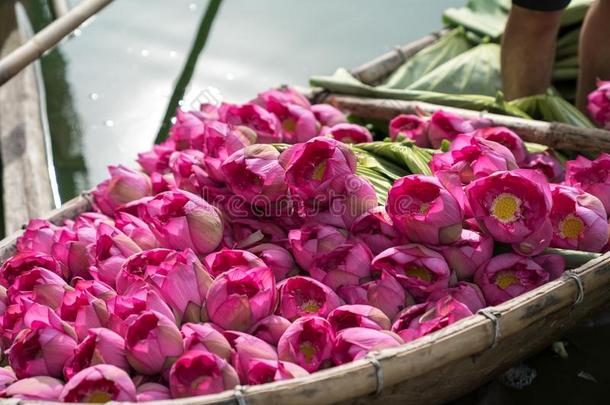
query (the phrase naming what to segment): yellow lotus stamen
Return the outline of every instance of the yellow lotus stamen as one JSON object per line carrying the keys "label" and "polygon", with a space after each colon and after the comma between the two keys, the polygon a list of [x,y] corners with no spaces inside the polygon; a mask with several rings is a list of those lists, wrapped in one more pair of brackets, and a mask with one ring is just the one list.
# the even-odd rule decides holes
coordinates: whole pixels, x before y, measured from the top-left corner
{"label": "yellow lotus stamen", "polygon": [[104,403],[108,402],[112,400],[112,396],[107,392],[99,391],[93,391],[89,396],[87,402],[90,403]]}
{"label": "yellow lotus stamen", "polygon": [[519,283],[519,280],[514,272],[510,270],[505,270],[497,273],[495,281],[496,285],[503,289],[505,289],[510,286]]}
{"label": "yellow lotus stamen", "polygon": [[300,346],[299,350],[305,357],[306,362],[309,363],[311,362],[314,356],[317,352],[316,347],[315,349],[314,345],[309,342],[303,342]]}
{"label": "yellow lotus stamen", "polygon": [[433,281],[432,280],[432,275],[430,271],[426,268],[421,266],[411,266],[405,270],[405,275],[411,277],[417,278],[424,281],[429,282]]}
{"label": "yellow lotus stamen", "polygon": [[578,239],[582,233],[585,226],[583,221],[577,216],[572,213],[563,218],[559,225],[560,236],[565,239]]}
{"label": "yellow lotus stamen", "polygon": [[282,124],[282,127],[284,131],[292,133],[293,132],[296,130],[297,123],[296,123],[295,119],[291,118],[287,118],[289,119],[284,120]]}
{"label": "yellow lotus stamen", "polygon": [[308,313],[316,313],[320,310],[320,306],[318,302],[312,299],[307,301],[301,305],[302,310]]}
{"label": "yellow lotus stamen", "polygon": [[491,209],[491,214],[498,220],[503,223],[509,223],[514,222],[518,218],[520,211],[521,204],[521,200],[515,196],[511,194],[507,193],[502,193],[495,198],[492,204]]}
{"label": "yellow lotus stamen", "polygon": [[325,173],[327,165],[327,161],[324,161],[315,167],[315,168],[312,175],[312,179],[317,180],[319,180],[318,181],[322,179]]}

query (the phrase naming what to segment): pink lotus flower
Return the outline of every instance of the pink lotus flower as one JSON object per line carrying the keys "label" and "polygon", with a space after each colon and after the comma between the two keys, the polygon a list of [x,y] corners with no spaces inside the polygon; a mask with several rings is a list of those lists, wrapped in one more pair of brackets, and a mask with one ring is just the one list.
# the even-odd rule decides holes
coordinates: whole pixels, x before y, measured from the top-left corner
{"label": "pink lotus flower", "polygon": [[505,127],[497,126],[493,127],[486,127],[478,129],[471,135],[478,136],[493,142],[499,143],[511,151],[517,164],[523,163],[527,157],[527,153],[524,142],[516,133]]}
{"label": "pink lotus flower", "polygon": [[387,271],[383,270],[379,279],[370,282],[365,284],[366,290],[366,303],[380,309],[392,320],[399,312],[411,303],[413,299],[405,290],[403,286]]}
{"label": "pink lotus flower", "polygon": [[390,319],[379,309],[368,305],[344,305],[335,309],[329,314],[327,319],[333,327],[336,332],[344,329],[358,327],[379,330],[386,330],[390,329],[391,323]]}
{"label": "pink lotus flower", "polygon": [[295,276],[285,280],[278,285],[279,295],[279,300],[278,313],[290,321],[308,315],[315,315],[326,318],[331,311],[341,305],[342,301],[330,287],[309,277]]}
{"label": "pink lotus flower", "polygon": [[127,359],[130,365],[138,372],[145,375],[153,375],[166,371],[183,352],[183,343],[181,334],[174,322],[163,315],[153,311],[144,311],[133,319],[127,328],[125,336],[125,346],[127,353]]}
{"label": "pink lotus flower", "polygon": [[[488,304],[492,305],[496,305],[536,288],[552,279],[551,274],[541,266],[534,260],[520,255],[509,253],[504,253],[496,256],[480,267],[475,275],[475,282],[481,289]],[[557,274],[564,270],[558,269]]]}
{"label": "pink lotus flower", "polygon": [[124,339],[116,333],[108,329],[102,328],[94,328],[89,330],[87,336],[75,347],[73,356],[69,358],[65,365],[63,370],[66,380],[72,379],[75,374],[89,367],[104,364],[112,365],[128,372],[131,370],[126,358]]}
{"label": "pink lotus flower", "polygon": [[318,370],[329,366],[335,339],[335,335],[329,322],[322,318],[314,316],[307,316],[298,319],[289,327],[281,338],[278,344],[278,352],[280,360],[292,362],[302,367],[309,372],[314,372]]}
{"label": "pink lotus flower", "polygon": [[309,102],[306,97],[293,87],[287,86],[281,86],[281,87],[268,90],[258,94],[256,99],[252,100],[252,102],[270,111],[273,104],[285,106],[292,104],[300,106],[300,107],[309,109],[311,107]]}
{"label": "pink lotus flower", "polygon": [[182,325],[181,332],[184,337],[184,343],[185,351],[196,350],[201,350],[213,353],[224,359],[229,360],[232,353],[231,346],[223,334],[216,329],[210,324],[187,323]]}
{"label": "pink lotus flower", "polygon": [[172,398],[179,398],[217,393],[234,388],[239,382],[237,374],[231,365],[225,360],[212,353],[206,352],[199,350],[194,350],[185,353],[177,360],[171,368],[169,375],[169,382]]}
{"label": "pink lotus flower", "polygon": [[323,128],[319,135],[324,136],[330,136],[338,141],[349,144],[354,143],[367,143],[373,141],[373,137],[369,130],[365,127],[360,125],[347,123],[341,123],[333,126]]}
{"label": "pink lotus flower", "polygon": [[333,251],[339,246],[347,243],[347,231],[335,227],[309,223],[298,229],[291,230],[288,235],[288,240],[295,259],[301,268],[306,269],[310,268],[317,258]]}
{"label": "pink lotus flower", "polygon": [[592,92],[588,95],[588,103],[587,108],[592,119],[602,127],[610,130],[610,81],[597,80],[597,89]]}
{"label": "pink lotus flower", "polygon": [[444,258],[438,253],[421,245],[415,244],[409,244],[388,249],[378,255],[373,259],[372,266],[378,271],[386,271],[397,279],[397,280],[407,291],[417,299],[424,299],[435,289],[448,287],[450,278],[450,270]]}
{"label": "pink lotus flower", "polygon": [[117,212],[115,217],[116,221],[115,226],[136,243],[141,249],[146,250],[157,248],[161,245],[152,232],[147,223],[134,216],[124,212]]}
{"label": "pink lotus flower", "polygon": [[380,206],[371,209],[366,213],[363,214],[354,221],[350,229],[351,233],[365,243],[371,250],[374,255],[381,253],[383,250],[400,244],[401,237],[394,225],[384,206]]}
{"label": "pink lotus flower", "polygon": [[208,173],[213,180],[220,182],[224,182],[224,176],[221,170],[222,163],[231,155],[247,146],[256,143],[256,134],[252,129],[245,127],[234,127],[218,121],[214,121],[206,123],[204,137],[201,147],[194,146],[193,149],[202,150],[205,156],[204,161]]}
{"label": "pink lotus flower", "polygon": [[32,219],[28,224],[22,235],[18,238],[16,243],[18,252],[22,252],[29,251],[42,253],[52,255],[53,247],[56,243],[65,243],[76,239],[76,235],[68,227],[62,226],[57,226],[46,220],[38,219]]}
{"label": "pink lotus flower", "polygon": [[479,287],[475,284],[467,282],[461,281],[456,286],[445,289],[434,290],[429,297],[429,301],[432,302],[444,299],[447,295],[467,306],[472,313],[475,313],[479,310],[487,306],[483,295]]}
{"label": "pink lotus flower", "polygon": [[208,255],[204,258],[204,263],[208,271],[213,277],[217,277],[224,273],[235,269],[239,269],[245,271],[256,267],[260,267],[265,265],[262,259],[258,258],[255,254],[242,250],[223,249]]}
{"label": "pink lotus flower", "polygon": [[46,376],[39,376],[35,377],[21,379],[13,383],[2,392],[3,397],[21,400],[48,401],[59,401],[64,386],[62,382],[55,378]]}
{"label": "pink lotus flower", "polygon": [[269,243],[263,243],[248,249],[249,252],[258,256],[264,263],[268,267],[273,271],[276,281],[280,281],[296,273],[297,271],[296,265],[292,255],[289,251],[277,245]]}
{"label": "pink lotus flower", "polygon": [[140,247],[132,240],[120,230],[102,222],[97,229],[97,241],[88,247],[89,262],[94,263],[89,270],[94,279],[101,281],[111,286],[115,286],[115,281],[123,263],[130,256],[141,251]]}
{"label": "pink lotus flower", "polygon": [[280,361],[257,359],[250,363],[245,384],[254,385],[275,382],[305,376],[309,374],[305,369],[293,363]]}
{"label": "pink lotus flower", "polygon": [[572,187],[557,185],[551,185],[553,203],[550,216],[553,228],[552,246],[561,248],[597,252],[601,251],[607,243],[609,237],[606,210],[600,200],[594,196]]}
{"label": "pink lotus flower", "polygon": [[397,347],[403,344],[403,340],[393,332],[376,330],[362,327],[352,327],[344,329],[337,333],[332,356],[333,363],[339,365],[364,358],[369,352],[387,348]]}
{"label": "pink lotus flower", "polygon": [[17,381],[17,378],[15,374],[12,369],[8,366],[4,367],[0,367],[0,392],[4,391],[5,389],[16,381]]}
{"label": "pink lotus flower", "polygon": [[542,225],[523,240],[512,244],[513,250],[518,253],[524,256],[534,256],[539,254],[549,247],[552,239],[553,231],[552,223],[549,218],[546,218]]}
{"label": "pink lotus flower", "polygon": [[104,403],[110,401],[136,401],[136,389],[128,374],[123,370],[112,365],[105,364],[101,364],[84,369],[72,377],[65,385],[60,396],[60,400],[64,402],[91,402]]}
{"label": "pink lotus flower", "polygon": [[279,154],[276,148],[270,145],[258,145],[250,145],[234,153],[225,160],[221,168],[227,184],[231,191],[255,206],[267,206],[281,198],[286,196],[285,170],[278,162]]}
{"label": "pink lotus flower", "polygon": [[3,286],[8,287],[15,282],[15,280],[19,275],[29,271],[37,267],[46,269],[67,280],[68,273],[52,256],[46,254],[35,252],[23,252],[16,254],[6,261],[4,263],[0,269],[0,282]]}
{"label": "pink lotus flower", "polygon": [[260,339],[245,333],[234,331],[225,331],[224,334],[234,350],[232,354],[232,358],[231,362],[235,368],[241,382],[245,384],[248,378],[249,368],[253,361],[260,360],[269,360],[278,361],[278,356],[274,347]]}
{"label": "pink lotus flower", "polygon": [[221,105],[219,112],[220,120],[234,126],[245,126],[250,128],[255,131],[257,135],[256,139],[256,143],[275,143],[282,142],[281,126],[276,116],[258,105],[250,103],[240,105],[225,104]]}
{"label": "pink lotus flower", "polygon": [[450,296],[446,297],[435,302],[431,303],[425,303],[412,306],[401,312],[397,317],[392,327],[392,331],[398,334],[405,342],[409,342],[423,336],[434,332],[473,314],[465,304],[458,301]]}
{"label": "pink lotus flower", "polygon": [[345,304],[352,305],[368,305],[367,296],[367,289],[364,287],[370,283],[366,283],[362,285],[346,285],[342,286],[337,289],[337,295],[343,300]]}
{"label": "pink lotus flower", "polygon": [[74,290],[65,292],[62,298],[61,304],[57,310],[58,313],[64,321],[73,322],[76,333],[79,341],[86,337],[91,328],[104,327],[108,325],[110,315],[105,301],[95,296],[89,291],[81,285],[77,284]]}
{"label": "pink lotus flower", "polygon": [[475,181],[466,187],[466,193],[470,206],[479,225],[496,240],[505,243],[519,243],[541,227],[547,219],[551,209],[552,201],[550,190],[545,178],[535,171],[523,169],[519,169],[508,172],[497,172],[489,176]]}
{"label": "pink lotus flower", "polygon": [[116,278],[116,291],[120,294],[124,294],[131,285],[137,281],[147,281],[154,275],[162,271],[161,266],[168,258],[172,258],[177,252],[171,249],[157,248],[156,249],[146,250],[136,253],[128,257],[122,264],[119,272]]}
{"label": "pink lotus flower", "polygon": [[475,128],[471,122],[453,114],[440,110],[439,110],[430,117],[428,128],[428,137],[433,148],[438,149],[444,139],[452,142],[457,135],[472,132]]}
{"label": "pink lotus flower", "polygon": [[566,184],[580,189],[597,197],[604,205],[607,214],[610,214],[610,154],[602,153],[596,159],[592,161],[582,156],[578,156],[575,160],[568,161],[566,164]]}
{"label": "pink lotus flower", "polygon": [[171,396],[169,388],[164,385],[157,383],[149,382],[141,385],[137,387],[136,392],[136,401],[139,402],[157,401],[166,400],[170,400]]}
{"label": "pink lotus flower", "polygon": [[458,280],[471,280],[478,267],[492,257],[494,244],[492,238],[487,235],[476,232],[471,230],[463,229],[459,240],[452,244],[439,247],[438,250],[445,259],[450,267],[455,273]]}
{"label": "pink lotus flower", "polygon": [[223,242],[226,247],[240,249],[247,249],[262,243],[270,243],[281,244],[285,242],[287,238],[286,230],[281,226],[274,222],[247,218],[232,218],[234,219],[224,221],[225,225],[224,236]]}
{"label": "pink lotus flower", "polygon": [[440,182],[437,178],[431,176],[415,175],[409,175],[396,181],[388,193],[388,199],[386,209],[396,227],[413,242],[427,243],[436,245],[452,243],[458,240],[462,229],[463,210],[459,202]]}
{"label": "pink lotus flower", "polygon": [[64,293],[70,289],[69,285],[60,277],[54,273],[44,268],[35,268],[18,276],[7,290],[8,303],[16,303],[23,299],[47,306],[53,309],[57,309],[62,301]]}
{"label": "pink lotus flower", "polygon": [[318,135],[319,125],[313,112],[308,109],[298,105],[292,104],[283,105],[269,102],[267,110],[276,115],[280,122],[283,134],[283,142],[290,143],[305,142]]}
{"label": "pink lotus flower", "polygon": [[342,286],[349,285],[359,285],[370,280],[371,276],[370,266],[373,256],[369,248],[362,242],[354,239],[345,244],[339,246],[331,252],[318,256],[310,268],[306,270],[313,278],[325,284],[335,290]]}
{"label": "pink lotus flower", "polygon": [[331,127],[337,124],[346,123],[347,121],[347,117],[341,111],[334,107],[328,104],[316,104],[311,106],[311,110],[314,114],[316,119],[322,126],[326,126]]}
{"label": "pink lotus flower", "polygon": [[245,331],[258,321],[273,313],[276,305],[277,293],[273,273],[268,267],[258,267],[246,270],[235,269],[221,275],[214,280],[208,292],[207,299],[207,310],[211,321],[225,329]]}
{"label": "pink lotus flower", "polygon": [[176,150],[172,140],[170,140],[158,145],[154,145],[151,151],[138,154],[137,161],[144,171],[146,173],[150,175],[155,172],[166,173],[169,169],[169,156]]}
{"label": "pink lotus flower", "polygon": [[462,134],[456,136],[448,152],[438,154],[434,154],[430,166],[433,172],[436,174],[442,171],[446,171],[457,173],[462,184],[467,184],[475,180],[489,175],[498,171],[512,170],[518,167],[512,152],[504,146],[499,143],[469,134]]}
{"label": "pink lotus flower", "polygon": [[188,149],[178,152],[174,152],[170,157],[169,162],[169,166],[171,170],[176,187],[182,190],[198,195],[204,195],[204,189],[209,185],[214,185],[219,188],[221,184],[214,184],[214,181],[210,179],[208,174],[205,169],[205,154],[199,150],[194,150]]}
{"label": "pink lotus flower", "polygon": [[95,200],[95,204],[96,208],[105,214],[112,216],[116,208],[121,205],[150,195],[152,194],[152,188],[150,178],[145,174],[123,166],[109,166],[109,170],[111,178],[99,184],[92,193]]}
{"label": "pink lotus flower", "polygon": [[355,173],[356,165],[356,157],[347,145],[327,137],[316,137],[305,143],[294,145],[281,153],[280,162],[286,170],[286,181],[291,192],[305,201],[316,198],[322,202],[329,201],[332,181],[337,178]]}
{"label": "pink lotus flower", "polygon": [[309,217],[315,221],[349,229],[355,220],[360,216],[370,210],[378,206],[378,202],[377,195],[374,188],[370,182],[364,178],[357,175],[348,175],[335,179],[331,184],[331,188],[337,194],[329,200],[329,206],[327,211],[320,212],[314,207],[315,215]]}
{"label": "pink lotus flower", "polygon": [[205,119],[204,121],[198,111],[185,111],[180,108],[176,109],[175,121],[169,131],[169,139],[174,142],[176,150],[181,150],[193,148],[195,143],[196,144],[200,143],[203,136]]}
{"label": "pink lotus flower", "polygon": [[275,315],[271,315],[265,318],[264,318],[252,326],[248,333],[274,346],[276,346],[280,338],[289,326],[292,323],[287,319],[281,316]]}
{"label": "pink lotus flower", "polygon": [[527,159],[522,166],[524,168],[533,169],[546,176],[549,182],[558,183],[562,182],[564,178],[564,169],[562,164],[551,151],[546,151],[529,154]]}
{"label": "pink lotus flower", "polygon": [[431,146],[428,137],[428,122],[416,115],[408,114],[401,114],[391,120],[389,126],[389,134],[392,141],[397,141],[399,136],[403,136],[407,139],[413,141],[417,146],[426,148]]}
{"label": "pink lotus flower", "polygon": [[169,191],[157,195],[140,208],[140,218],[147,222],[159,240],[167,247],[179,250],[190,248],[200,255],[206,254],[214,250],[220,242],[222,237],[222,222],[216,209],[205,201],[193,194],[181,191]]}

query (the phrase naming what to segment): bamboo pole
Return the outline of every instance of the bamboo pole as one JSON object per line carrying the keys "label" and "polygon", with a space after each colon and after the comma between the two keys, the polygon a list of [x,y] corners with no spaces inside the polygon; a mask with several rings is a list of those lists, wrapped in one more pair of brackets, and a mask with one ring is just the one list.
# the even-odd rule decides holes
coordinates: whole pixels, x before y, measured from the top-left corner
{"label": "bamboo pole", "polygon": [[70,8],[69,7],[67,0],[52,0],[52,6],[55,17],[56,18],[60,18],[67,14]]}
{"label": "bamboo pole", "polygon": [[114,0],[84,0],[62,17],[56,20],[43,29],[30,40],[0,61],[0,86],[4,84],[32,62],[40,57],[47,51],[51,49],[65,37],[81,25],[81,24],[113,1]]}

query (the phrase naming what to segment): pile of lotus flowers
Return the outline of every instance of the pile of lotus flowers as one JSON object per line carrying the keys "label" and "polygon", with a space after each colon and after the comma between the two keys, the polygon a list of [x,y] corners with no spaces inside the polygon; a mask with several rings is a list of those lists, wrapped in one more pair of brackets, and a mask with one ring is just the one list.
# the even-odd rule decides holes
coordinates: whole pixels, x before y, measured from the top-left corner
{"label": "pile of lotus flowers", "polygon": [[0,342],[6,367],[0,369],[0,395],[4,397],[71,402],[144,401],[212,394],[236,387],[294,378],[362,358],[370,351],[400,346],[469,316],[488,305],[496,305],[556,278],[564,271],[564,257],[544,250],[549,247],[598,252],[607,249],[610,200],[610,156],[602,155],[593,161],[580,157],[563,165],[552,151],[528,152],[522,140],[510,130],[468,121],[441,111],[430,117],[398,116],[389,124],[390,139],[376,144],[435,149],[425,173],[412,173],[396,179],[380,204],[380,191],[358,170],[364,160],[376,159],[349,143],[368,144],[374,139],[367,127],[348,123],[345,115],[330,105],[314,105],[292,88],[266,91],[247,104],[202,105],[200,111],[179,111],[167,141],[139,156],[140,171],[121,166],[109,168],[111,177],[93,191],[95,212],[86,212],[60,225],[33,219],[17,242],[17,253],[0,268]]}

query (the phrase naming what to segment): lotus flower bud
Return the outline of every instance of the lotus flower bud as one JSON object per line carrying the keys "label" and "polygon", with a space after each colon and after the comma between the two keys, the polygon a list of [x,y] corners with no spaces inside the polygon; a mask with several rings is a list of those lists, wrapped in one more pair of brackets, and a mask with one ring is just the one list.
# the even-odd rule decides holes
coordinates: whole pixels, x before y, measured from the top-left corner
{"label": "lotus flower bud", "polygon": [[183,352],[183,345],[182,336],[175,324],[171,320],[157,312],[151,311],[146,311],[138,315],[127,328],[125,336],[125,346],[127,353],[127,359],[130,365],[138,372],[145,375],[153,375],[166,371]]}
{"label": "lotus flower bud", "polygon": [[149,175],[155,172],[166,173],[169,169],[169,156],[176,150],[172,140],[170,140],[158,145],[154,145],[152,150],[150,151],[138,154],[137,161],[144,171]]}
{"label": "lotus flower bud", "polygon": [[593,120],[603,128],[610,129],[610,81],[597,80],[597,89],[592,92],[588,95],[588,102],[587,107],[589,114]]}
{"label": "lotus flower bud", "polygon": [[147,223],[134,216],[124,212],[117,212],[115,216],[116,222],[116,227],[124,233],[136,243],[141,249],[146,250],[154,249],[160,246],[159,242],[152,232]]}
{"label": "lotus flower bud", "polygon": [[334,107],[328,104],[316,104],[311,106],[311,110],[317,120],[322,126],[326,126],[331,127],[337,124],[346,123],[347,121],[347,117],[341,111]]}
{"label": "lotus flower bud", "polygon": [[479,287],[475,284],[461,281],[454,287],[436,290],[431,293],[429,300],[431,302],[437,301],[444,298],[448,295],[467,306],[472,313],[474,313],[487,306],[483,295]]}
{"label": "lotus flower bud", "polygon": [[206,254],[214,250],[220,242],[222,237],[222,223],[216,209],[204,200],[190,193],[182,191],[169,191],[157,195],[140,208],[140,218],[147,222],[157,237],[165,247],[180,250],[190,248],[200,255]]}
{"label": "lotus flower bud", "polygon": [[332,327],[329,322],[322,318],[314,316],[307,316],[298,319],[289,327],[281,338],[278,344],[278,352],[280,360],[292,362],[302,367],[309,372],[313,372],[330,365],[330,363],[335,337]]}
{"label": "lotus flower bud", "polygon": [[53,247],[56,243],[64,243],[76,239],[74,232],[67,227],[63,226],[57,226],[46,220],[38,219],[32,219],[28,224],[22,235],[18,238],[16,243],[18,252],[32,251],[52,255]]}
{"label": "lotus flower bud", "polygon": [[298,105],[290,104],[280,105],[276,103],[268,103],[267,110],[275,114],[280,122],[283,134],[283,141],[290,144],[304,142],[308,141],[318,135],[319,125],[313,112],[308,109]]}
{"label": "lotus flower bud", "polygon": [[224,335],[232,346],[233,350],[231,362],[235,368],[241,382],[245,384],[248,378],[249,367],[254,360],[260,359],[278,361],[278,356],[274,347],[260,339],[245,333],[234,331],[225,331]]}
{"label": "lotus flower bud", "polygon": [[185,151],[175,152],[170,156],[169,164],[177,188],[198,195],[205,195],[205,190],[211,185],[218,187],[222,186],[211,179],[205,168],[205,154],[199,150],[183,150]]}
{"label": "lotus flower bud", "polygon": [[342,286],[349,285],[359,285],[370,280],[371,276],[370,266],[373,258],[372,254],[366,245],[362,241],[353,240],[334,249],[333,251],[317,257],[313,264],[307,271],[313,278],[327,285],[331,288],[335,290]]}
{"label": "lotus flower bud", "polygon": [[458,240],[462,229],[463,210],[459,202],[440,182],[437,178],[431,176],[415,175],[409,175],[396,181],[388,193],[388,199],[386,209],[396,227],[413,242],[427,243],[436,245],[441,244],[448,244]]}
{"label": "lotus flower bud", "polygon": [[525,161],[527,157],[527,153],[524,142],[516,133],[505,127],[496,126],[494,127],[487,127],[478,129],[472,133],[473,136],[477,136],[500,144],[510,150],[513,155],[516,162],[519,165]]}
{"label": "lotus flower bud", "polygon": [[316,259],[335,250],[339,246],[347,242],[346,230],[335,228],[336,227],[315,224],[311,223],[305,225],[299,229],[294,229],[289,232],[288,238],[292,252],[296,261],[302,269],[306,269],[310,268]]}
{"label": "lotus flower bud", "polygon": [[294,321],[296,319],[306,315],[315,315],[326,318],[331,311],[341,305],[342,301],[333,290],[326,285],[311,278],[300,276],[295,276],[285,280],[278,285],[279,293],[279,300],[278,313],[290,321]]}
{"label": "lotus flower bud", "polygon": [[383,331],[362,327],[352,327],[342,330],[337,333],[332,356],[333,363],[339,365],[364,358],[369,352],[387,348],[397,347],[403,344],[403,340],[395,333],[388,331]]}
{"label": "lotus flower bud", "polygon": [[563,165],[559,159],[554,155],[552,151],[540,152],[529,154],[526,161],[520,167],[535,170],[546,177],[549,182],[554,183],[561,183],[564,179],[565,172]]}
{"label": "lotus flower bud", "polygon": [[459,320],[472,315],[472,313],[465,304],[458,301],[450,296],[446,297],[435,302],[431,303],[425,303],[412,306],[401,312],[397,317],[392,327],[392,331],[398,334],[405,342],[409,342],[417,338],[439,330]]}
{"label": "lotus flower bud", "polygon": [[169,134],[169,139],[174,142],[176,150],[182,150],[192,148],[194,144],[200,147],[202,142],[204,127],[204,119],[198,111],[185,111],[180,108],[176,110],[175,120],[170,129]]}
{"label": "lotus flower bud", "polygon": [[482,178],[498,171],[512,170],[518,167],[512,152],[504,146],[499,143],[469,134],[458,135],[452,143],[449,151],[441,154],[434,154],[430,166],[434,174],[443,171],[449,171],[457,174],[462,184],[468,184],[477,179]]}
{"label": "lotus flower bud", "polygon": [[246,218],[236,218],[229,221],[227,221],[225,230],[224,241],[225,246],[232,248],[243,249],[247,249],[262,243],[270,243],[279,244],[285,242],[287,237],[287,233],[285,229],[276,223],[268,221],[263,221]]}
{"label": "lotus flower bud", "polygon": [[427,135],[428,127],[428,122],[416,115],[408,114],[401,114],[391,120],[389,126],[389,135],[392,141],[397,141],[400,135],[408,140],[413,141],[417,146],[426,148],[430,147],[430,142]]}
{"label": "lotus flower bud", "polygon": [[222,163],[231,155],[241,149],[256,142],[256,134],[252,129],[245,127],[233,127],[219,121],[206,122],[202,147],[194,147],[192,149],[203,150],[205,167],[208,173],[213,180],[220,182],[224,181],[224,176],[221,170]]}
{"label": "lotus flower bud", "polygon": [[379,309],[368,305],[343,305],[333,310],[329,315],[327,319],[329,321],[335,332],[349,328],[358,327],[379,330],[389,330],[391,325],[390,319]]}
{"label": "lotus flower bud", "polygon": [[367,212],[363,214],[354,221],[351,227],[351,233],[365,243],[371,250],[374,255],[381,253],[383,250],[400,244],[400,235],[394,226],[391,219],[387,213],[385,207],[380,206],[371,209]]}
{"label": "lotus flower bud", "polygon": [[224,249],[217,252],[211,253],[204,258],[204,263],[208,271],[213,277],[217,277],[226,272],[236,269],[244,271],[257,267],[265,266],[265,262],[254,254],[243,250],[238,250]]}
{"label": "lotus flower bud", "polygon": [[607,214],[610,214],[610,154],[602,153],[596,159],[592,161],[582,156],[578,156],[575,160],[568,161],[566,164],[566,184],[580,189],[597,197],[604,205]]}
{"label": "lotus flower bud", "polygon": [[3,396],[9,398],[25,400],[44,401],[58,401],[64,386],[62,382],[56,378],[45,376],[38,376],[36,377],[20,379],[12,384],[3,391]]}
{"label": "lotus flower bud", "polygon": [[250,363],[245,384],[254,385],[268,383],[276,381],[280,381],[305,376],[309,374],[305,369],[293,363],[281,361],[259,359],[255,359]]}
{"label": "lotus flower bud", "polygon": [[346,304],[351,305],[368,305],[367,295],[367,291],[365,287],[368,283],[362,285],[348,285],[342,286],[337,289],[337,294]]}
{"label": "lotus flower bud", "polygon": [[438,250],[445,259],[450,267],[456,274],[458,280],[471,280],[478,267],[492,257],[494,244],[492,237],[471,230],[463,229],[459,240],[452,244],[440,246]]}
{"label": "lotus flower bud", "polygon": [[329,201],[329,206],[327,211],[318,212],[313,215],[308,216],[317,222],[345,228],[349,229],[357,218],[368,211],[378,206],[378,201],[376,192],[371,183],[364,178],[357,175],[349,175],[337,178],[331,183],[331,187],[337,195]]}
{"label": "lotus flower bud", "polygon": [[263,243],[248,249],[249,252],[258,256],[264,263],[268,267],[274,272],[276,281],[280,281],[296,273],[297,271],[296,265],[292,255],[289,251],[277,245],[269,243]]}
{"label": "lotus flower bud", "polygon": [[466,193],[470,206],[478,223],[484,231],[492,236],[495,240],[506,243],[519,243],[541,227],[547,219],[551,209],[552,201],[550,190],[545,178],[535,171],[523,169],[519,169],[508,172],[497,172],[489,176],[475,181],[466,187]]}
{"label": "lotus flower bud", "polygon": [[252,335],[276,347],[280,338],[289,326],[292,323],[287,319],[281,316],[275,315],[270,315],[253,325],[249,332]]}
{"label": "lotus flower bud", "polygon": [[380,278],[365,284],[366,290],[366,303],[380,309],[391,319],[399,312],[407,306],[412,303],[413,299],[405,290],[403,286],[389,272],[384,270],[381,274]]}
{"label": "lotus flower bud", "polygon": [[[496,305],[522,294],[548,282],[552,278],[548,270],[547,270],[531,259],[520,255],[510,253],[506,253],[495,256],[479,268],[475,275],[475,282],[481,289],[488,304],[492,305]],[[560,268],[559,273],[564,270]]]}
{"label": "lotus flower bud", "polygon": [[112,216],[116,208],[121,205],[140,198],[148,196],[152,194],[152,188],[150,178],[145,174],[123,166],[109,166],[109,170],[111,178],[100,183],[92,193],[94,198],[96,208],[100,211],[107,215]]}
{"label": "lotus flower bud", "polygon": [[220,120],[234,126],[246,126],[256,132],[256,143],[277,143],[282,141],[281,125],[275,115],[267,111],[263,108],[257,105],[251,103],[247,103],[240,106],[228,104],[222,104],[219,110]]}
{"label": "lotus flower bud", "polygon": [[196,350],[201,350],[213,353],[226,360],[229,360],[232,352],[231,346],[222,333],[217,330],[210,324],[185,323],[181,328],[181,332],[184,337],[184,341],[185,351]]}
{"label": "lotus flower bud", "polygon": [[110,316],[106,302],[102,299],[96,297],[81,286],[65,293],[60,306],[58,312],[62,319],[66,321],[73,322],[78,339],[80,340],[84,339],[92,328],[104,327],[108,326]]}
{"label": "lotus flower bud", "polygon": [[53,309],[57,309],[62,301],[65,292],[70,290],[71,288],[60,276],[44,268],[35,268],[17,276],[12,285],[8,288],[7,293],[8,302],[13,304],[22,299],[26,299],[49,307]]}
{"label": "lotus flower bud", "polygon": [[305,143],[294,145],[281,153],[280,162],[286,170],[286,180],[292,194],[304,200],[317,199],[321,202],[329,201],[332,190],[331,184],[334,179],[355,173],[356,165],[356,158],[354,152],[346,145],[333,139],[325,137],[316,137]]}
{"label": "lotus flower bud", "polygon": [[112,365],[106,364],[101,364],[84,369],[79,372],[70,379],[63,388],[59,399],[64,402],[77,402],[75,403],[91,402],[104,403],[110,401],[136,401],[136,389],[128,374],[123,370]]}
{"label": "lotus flower bud", "polygon": [[8,367],[0,367],[0,391],[4,391],[8,386],[14,383],[17,379],[16,375],[15,374],[11,368],[7,366]]}
{"label": "lotus flower bud", "polygon": [[354,143],[367,143],[373,141],[373,137],[369,130],[365,127],[360,125],[347,123],[341,123],[330,127],[325,127],[320,134],[322,136],[330,136],[338,141],[349,144]]}
{"label": "lotus flower bud", "polygon": [[185,353],[177,360],[171,368],[169,375],[169,383],[172,398],[179,398],[217,393],[234,388],[239,382],[238,376],[232,366],[225,360],[212,353],[206,352],[199,350],[194,350]]}
{"label": "lotus flower bud", "polygon": [[157,383],[149,382],[141,385],[137,387],[136,392],[136,401],[139,402],[158,401],[171,399],[170,389],[164,385]]}
{"label": "lotus flower bud", "polygon": [[550,245],[553,234],[553,229],[552,224],[549,218],[546,219],[541,226],[529,235],[522,241],[517,243],[513,243],[512,246],[515,252],[525,256],[534,256],[540,254]]}
{"label": "lotus flower bud", "polygon": [[116,289],[119,294],[124,294],[127,289],[134,283],[138,281],[148,281],[154,275],[162,271],[161,267],[167,258],[174,255],[177,252],[169,249],[157,248],[136,253],[128,257],[122,265],[120,270],[116,278]]}
{"label": "lotus flower bud", "polygon": [[421,245],[415,244],[410,244],[388,249],[376,256],[373,260],[372,264],[374,269],[380,271],[384,270],[396,278],[399,283],[412,295],[419,300],[424,299],[434,290],[438,288],[446,288],[449,286],[450,274],[450,270],[444,258],[438,253]]}
{"label": "lotus flower bud", "polygon": [[284,85],[278,88],[273,88],[258,94],[256,99],[252,100],[251,102],[260,106],[271,112],[273,104],[285,106],[293,104],[303,108],[310,109],[311,106],[307,98],[297,90],[290,86]]}
{"label": "lotus flower bud", "polygon": [[472,132],[475,128],[471,122],[451,113],[440,110],[437,111],[430,117],[428,129],[428,137],[433,148],[438,149],[444,139],[451,141],[458,135]]}
{"label": "lotus flower bud", "polygon": [[71,380],[75,374],[88,367],[103,364],[109,364],[128,372],[131,370],[128,362],[127,362],[125,350],[125,341],[120,335],[108,329],[102,328],[94,328],[89,330],[88,335],[75,347],[73,356],[66,362],[63,370],[66,380]]}
{"label": "lotus flower bud", "polygon": [[3,286],[7,287],[11,286],[19,275],[24,273],[37,267],[46,269],[65,279],[68,279],[68,274],[52,256],[36,252],[29,252],[29,251],[16,254],[6,261],[4,263],[0,269],[0,282]]}

